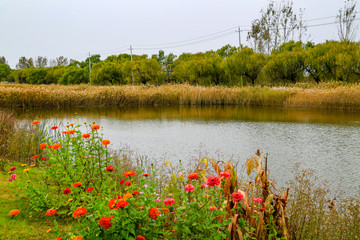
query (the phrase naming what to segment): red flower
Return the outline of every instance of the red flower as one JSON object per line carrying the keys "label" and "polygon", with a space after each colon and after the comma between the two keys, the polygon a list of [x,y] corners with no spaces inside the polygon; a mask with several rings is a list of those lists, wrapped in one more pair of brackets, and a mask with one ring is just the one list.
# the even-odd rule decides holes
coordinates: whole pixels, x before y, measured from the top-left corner
{"label": "red flower", "polygon": [[110,172],[110,171],[114,171],[114,168],[111,166],[109,166],[105,169]]}
{"label": "red flower", "polygon": [[88,133],[86,133],[82,135],[82,138],[86,138],[84,139],[90,138],[90,134]]}
{"label": "red flower", "polygon": [[125,186],[131,186],[132,182],[131,184],[131,181],[126,181],[125,184]]}
{"label": "red flower", "polygon": [[71,135],[77,132],[75,131],[77,130],[71,129],[73,130],[68,130],[68,134]]}
{"label": "red flower", "polygon": [[68,134],[68,131],[63,131],[62,134]]}
{"label": "red flower", "polygon": [[167,208],[161,208],[161,210],[165,213],[169,212],[169,209]]}
{"label": "red flower", "polygon": [[56,209],[51,209],[47,211],[46,214],[47,215],[56,215],[57,212]]}
{"label": "red flower", "polygon": [[234,202],[240,201],[244,199],[244,196],[239,192],[234,192],[233,194],[232,192],[232,197]]}
{"label": "red flower", "polygon": [[121,179],[120,184],[123,184],[124,182],[124,180],[122,180]]}
{"label": "red flower", "polygon": [[210,205],[209,210],[213,210],[211,211],[216,210],[217,210],[217,207],[215,206],[211,206]]}
{"label": "red flower", "polygon": [[123,208],[129,205],[129,202],[125,201],[127,200],[121,199],[117,202],[116,207],[116,209]]}
{"label": "red flower", "polygon": [[91,192],[89,191],[93,191],[94,187],[89,187],[91,188],[87,188],[86,191]]}
{"label": "red flower", "polygon": [[55,130],[58,129],[58,126],[53,126],[52,125],[51,130]]}
{"label": "red flower", "polygon": [[61,146],[61,144],[57,143],[58,144],[51,145],[52,150],[56,150],[60,148]]}
{"label": "red flower", "polygon": [[63,240],[63,238],[61,237],[59,237],[54,240]]}
{"label": "red flower", "polygon": [[33,120],[32,125],[36,125],[40,123],[37,119],[36,121],[34,121]]}
{"label": "red flower", "polygon": [[220,185],[220,179],[218,177],[214,176],[210,176],[207,180],[207,185],[211,187],[215,186],[216,185]]}
{"label": "red flower", "polygon": [[110,140],[102,140],[102,144],[105,145],[109,145],[110,144]]}
{"label": "red flower", "polygon": [[78,208],[74,211],[73,216],[79,218],[81,216],[86,215],[87,211],[87,209],[82,207]]}
{"label": "red flower", "polygon": [[35,159],[39,157],[41,155],[35,155],[31,158]]}
{"label": "red flower", "polygon": [[135,195],[139,194],[139,191],[134,190],[133,192],[132,190],[132,194]]}
{"label": "red flower", "polygon": [[100,128],[100,126],[98,125],[93,125],[92,127],[91,125],[91,130],[99,130]]}
{"label": "red flower", "polygon": [[190,192],[193,191],[195,187],[191,184],[187,184],[185,187],[185,190]]}
{"label": "red flower", "polygon": [[119,199],[113,198],[115,199],[111,199],[108,204],[108,205],[111,210],[115,209],[116,203],[116,201]]}
{"label": "red flower", "polygon": [[228,172],[220,172],[220,175],[221,177],[230,178],[230,173]]}
{"label": "red flower", "polygon": [[16,216],[21,212],[17,209],[15,209],[9,212],[10,217],[11,216]]}
{"label": "red flower", "polygon": [[125,172],[123,175],[124,177],[133,176],[137,173],[133,172]]}
{"label": "red flower", "polygon": [[150,208],[149,210],[149,214],[150,218],[155,220],[159,217],[157,216],[160,215],[160,213],[157,208]]}
{"label": "red flower", "polygon": [[143,173],[145,174],[142,174],[143,177],[148,176],[149,176],[151,175],[147,173]]}
{"label": "red flower", "polygon": [[73,187],[75,188],[82,185],[82,183],[80,182],[75,182],[77,183],[73,183]]}
{"label": "red flower", "polygon": [[41,158],[41,162],[42,161],[46,160],[46,158]]}
{"label": "red flower", "polygon": [[63,194],[66,195],[71,193],[71,192],[70,188],[67,188],[63,190]]}
{"label": "red flower", "polygon": [[135,236],[135,240],[145,240],[145,237],[144,237],[140,235],[139,234],[136,238]]}
{"label": "red flower", "polygon": [[45,143],[41,143],[40,145],[40,149],[45,149],[47,146],[47,144]]}
{"label": "red flower", "polygon": [[166,198],[164,201],[165,205],[171,205],[175,203],[175,200],[172,198]]}
{"label": "red flower", "polygon": [[199,177],[198,173],[192,173],[188,175],[188,178],[189,180],[198,179]]}
{"label": "red flower", "polygon": [[264,201],[260,198],[254,198],[253,201],[257,203],[261,203]]}
{"label": "red flower", "polygon": [[105,229],[105,230],[109,229],[112,225],[111,217],[102,217],[99,222],[99,225]]}

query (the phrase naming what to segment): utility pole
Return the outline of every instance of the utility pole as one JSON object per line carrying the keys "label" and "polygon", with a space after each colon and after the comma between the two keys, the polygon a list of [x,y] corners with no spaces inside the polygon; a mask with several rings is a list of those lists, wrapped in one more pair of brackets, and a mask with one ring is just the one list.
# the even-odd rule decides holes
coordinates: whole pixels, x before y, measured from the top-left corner
{"label": "utility pole", "polygon": [[130,48],[129,51],[130,49],[131,61],[131,66],[132,80],[132,84],[134,84],[134,76],[132,67],[133,65],[133,60],[132,51],[133,49],[131,45],[130,44]]}
{"label": "utility pole", "polygon": [[89,82],[91,86],[91,55],[89,51]]}
{"label": "utility pole", "polygon": [[240,33],[239,34],[239,49],[241,50],[242,49],[241,42],[241,33],[240,26],[238,26],[238,30],[236,32]]}

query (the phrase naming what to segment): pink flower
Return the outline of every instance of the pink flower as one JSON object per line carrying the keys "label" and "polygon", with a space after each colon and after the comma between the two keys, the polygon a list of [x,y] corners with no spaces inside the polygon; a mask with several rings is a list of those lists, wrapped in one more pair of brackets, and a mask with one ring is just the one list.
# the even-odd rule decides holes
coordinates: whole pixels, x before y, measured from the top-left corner
{"label": "pink flower", "polygon": [[198,179],[199,177],[198,173],[192,173],[188,175],[188,178],[189,180]]}
{"label": "pink flower", "polygon": [[131,184],[131,181],[126,181],[125,184],[125,186],[131,186],[132,182]]}
{"label": "pink flower", "polygon": [[263,207],[259,209],[261,210],[259,211],[264,211],[266,209]]}
{"label": "pink flower", "polygon": [[257,203],[261,203],[264,201],[260,198],[254,198],[253,201]]}
{"label": "pink flower", "polygon": [[8,179],[9,182],[12,182],[13,179],[10,177]]}
{"label": "pink flower", "polygon": [[16,180],[14,179],[18,176],[16,174],[12,174],[11,176],[12,180]]}
{"label": "pink flower", "polygon": [[156,200],[157,202],[161,202],[160,198],[157,198]]}
{"label": "pink flower", "polygon": [[179,177],[183,175],[182,172],[180,172],[178,173]]}
{"label": "pink flower", "polygon": [[211,187],[215,186],[216,185],[220,185],[220,179],[216,176],[210,176],[207,180],[207,185]]}
{"label": "pink flower", "polygon": [[177,220],[177,218],[175,218],[174,221],[175,223]]}
{"label": "pink flower", "polygon": [[234,202],[240,201],[243,200],[244,197],[243,196],[240,192],[234,192],[233,194],[232,192],[232,197]]}
{"label": "pink flower", "polygon": [[190,192],[193,191],[195,187],[191,184],[187,184],[185,187],[185,190]]}
{"label": "pink flower", "polygon": [[166,198],[164,201],[165,205],[171,205],[175,203],[175,200],[172,198]]}
{"label": "pink flower", "polygon": [[217,210],[217,207],[215,206],[211,206],[210,205],[209,210],[213,210],[211,211],[216,210]]}
{"label": "pink flower", "polygon": [[17,167],[15,166],[14,166],[10,168],[10,171],[15,171]]}
{"label": "pink flower", "polygon": [[230,178],[230,173],[228,172],[220,172],[220,175],[221,177]]}

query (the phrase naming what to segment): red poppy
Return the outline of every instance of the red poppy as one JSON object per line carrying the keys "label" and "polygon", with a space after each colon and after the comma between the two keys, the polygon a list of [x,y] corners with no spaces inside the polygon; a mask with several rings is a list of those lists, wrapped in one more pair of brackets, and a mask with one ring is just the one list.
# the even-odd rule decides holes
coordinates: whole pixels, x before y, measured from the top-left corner
{"label": "red poppy", "polygon": [[71,189],[69,188],[67,188],[63,190],[63,194],[66,195],[71,193]]}

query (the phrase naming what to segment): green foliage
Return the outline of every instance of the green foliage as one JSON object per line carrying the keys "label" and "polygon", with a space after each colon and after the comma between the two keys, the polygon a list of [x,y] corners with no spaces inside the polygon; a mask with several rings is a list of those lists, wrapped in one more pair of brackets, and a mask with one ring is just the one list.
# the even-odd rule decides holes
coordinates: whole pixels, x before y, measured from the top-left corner
{"label": "green foliage", "polygon": [[45,84],[46,82],[46,77],[47,73],[46,69],[42,68],[31,68],[29,71],[28,75],[27,80],[30,84]]}
{"label": "green foliage", "polygon": [[98,85],[121,85],[129,83],[131,76],[131,66],[129,61],[124,62],[126,63],[121,64],[121,63],[116,61],[112,62],[111,61],[107,62],[106,61],[104,62],[98,63],[93,66],[91,74],[90,73],[91,84]]}
{"label": "green foliage", "polygon": [[56,67],[47,68],[47,74],[45,78],[46,84],[56,84],[56,83],[60,82],[60,80],[65,71],[65,67],[63,66],[54,66]]}
{"label": "green foliage", "polygon": [[58,83],[64,85],[71,85],[75,84],[88,83],[89,81],[89,77],[88,73],[85,69],[71,66],[66,68],[60,79]]}
{"label": "green foliage", "polygon": [[11,74],[11,70],[10,66],[5,63],[0,63],[0,81],[6,81],[8,76]]}

